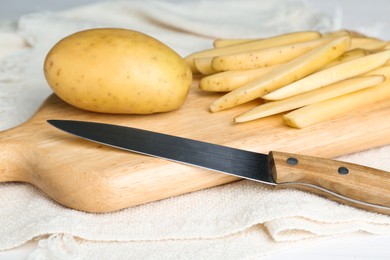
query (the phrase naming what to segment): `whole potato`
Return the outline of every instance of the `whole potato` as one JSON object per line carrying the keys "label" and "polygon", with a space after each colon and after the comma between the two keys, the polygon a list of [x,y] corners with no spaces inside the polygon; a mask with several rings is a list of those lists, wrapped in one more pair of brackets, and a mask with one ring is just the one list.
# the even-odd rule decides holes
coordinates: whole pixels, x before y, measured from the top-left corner
{"label": "whole potato", "polygon": [[91,111],[107,113],[132,114],[145,114],[170,111],[179,108],[186,99],[192,80],[192,74],[186,62],[174,51],[156,39],[139,32],[125,29],[113,28],[103,28],[81,31],[64,38],[54,45],[47,55],[44,64],[44,71],[47,82],[56,94],[66,102],[79,108]]}

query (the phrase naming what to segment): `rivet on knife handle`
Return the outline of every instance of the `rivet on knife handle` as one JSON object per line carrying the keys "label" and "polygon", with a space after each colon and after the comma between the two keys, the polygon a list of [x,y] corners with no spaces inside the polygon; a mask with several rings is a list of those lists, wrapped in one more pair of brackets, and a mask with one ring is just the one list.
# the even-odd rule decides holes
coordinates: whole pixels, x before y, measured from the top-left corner
{"label": "rivet on knife handle", "polygon": [[327,159],[281,152],[271,152],[269,156],[271,163],[271,169],[272,175],[279,188],[294,188],[311,192],[345,204],[360,208],[388,214],[390,206],[390,173],[380,170],[350,163]]}

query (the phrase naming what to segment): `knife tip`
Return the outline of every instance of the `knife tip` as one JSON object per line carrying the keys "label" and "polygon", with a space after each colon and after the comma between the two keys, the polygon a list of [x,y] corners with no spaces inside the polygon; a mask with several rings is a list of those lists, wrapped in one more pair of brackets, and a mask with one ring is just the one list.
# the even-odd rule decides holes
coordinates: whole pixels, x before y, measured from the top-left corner
{"label": "knife tip", "polygon": [[48,119],[50,120],[46,120],[46,122],[54,126],[59,120],[53,119]]}
{"label": "knife tip", "polygon": [[65,120],[49,119],[50,120],[46,120],[46,122],[53,126],[57,128],[60,128],[61,124],[62,126]]}

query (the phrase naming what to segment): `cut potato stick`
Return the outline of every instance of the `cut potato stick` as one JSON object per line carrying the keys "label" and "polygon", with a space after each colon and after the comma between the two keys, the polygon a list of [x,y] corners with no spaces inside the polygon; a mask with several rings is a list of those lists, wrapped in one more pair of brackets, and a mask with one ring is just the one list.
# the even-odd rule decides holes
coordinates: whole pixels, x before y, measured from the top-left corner
{"label": "cut potato stick", "polygon": [[[212,69],[210,65],[206,63],[200,66],[199,70],[202,74],[210,76],[203,77],[200,81],[200,88],[205,91],[226,92],[231,91],[267,73],[280,65],[280,64],[268,67],[259,68],[247,70],[231,71],[227,71],[215,73],[215,70]],[[334,66],[350,60],[362,57],[370,53],[368,50],[360,49],[354,49],[346,52],[336,59],[323,67],[320,70]],[[197,65],[198,67],[197,60],[208,59],[210,58],[201,58],[195,60],[196,67]]]}
{"label": "cut potato stick", "polygon": [[323,37],[333,37],[346,36],[348,35],[352,37],[358,37],[362,38],[363,37],[367,37],[367,36],[359,32],[348,30],[340,30],[336,31],[332,31],[328,32],[322,34]]}
{"label": "cut potato stick", "polygon": [[387,65],[380,67],[371,71],[370,71],[364,75],[382,75],[387,78],[386,79],[385,82],[390,81],[390,65]]}
{"label": "cut potato stick", "polygon": [[367,76],[357,77],[341,81],[322,88],[318,89],[299,95],[294,96],[286,99],[270,102],[261,105],[242,114],[235,118],[236,123],[249,121],[268,116],[291,110],[312,104],[333,98],[343,95],[382,83],[386,78],[381,75],[374,75],[372,76]]}
{"label": "cut potato stick", "polygon": [[260,38],[256,39],[218,39],[214,40],[213,44],[214,48],[218,48],[223,47],[235,45],[256,40],[263,40]]}
{"label": "cut potato stick", "polygon": [[322,35],[323,38],[332,37],[350,36],[352,37],[350,32],[347,30],[340,30],[336,31],[332,31],[324,33]]}
{"label": "cut potato stick", "polygon": [[350,30],[346,30],[348,33],[349,31],[350,36],[353,37],[359,37],[364,38],[362,37],[367,37],[367,35],[357,31]]}
{"label": "cut potato stick", "polygon": [[218,71],[217,71],[211,67],[212,57],[204,57],[202,58],[198,58],[194,59],[194,65],[196,70],[203,75],[209,75],[214,74],[220,72]]}
{"label": "cut potato stick", "polygon": [[352,37],[351,40],[351,45],[350,49],[360,48],[368,50],[376,50],[383,49],[387,44],[387,42],[375,38],[361,37]]}
{"label": "cut potato stick", "polygon": [[390,50],[386,50],[378,53],[368,55],[364,57],[351,60],[329,68],[319,71],[308,76],[276,90],[262,97],[268,100],[277,100],[300,94],[318,88],[328,85],[332,83],[362,74],[379,67],[385,64],[390,58]]}
{"label": "cut potato stick", "polygon": [[198,58],[211,57],[236,53],[240,52],[272,47],[301,42],[308,41],[322,37],[320,33],[312,31],[305,31],[303,32],[297,32],[280,35],[274,37],[258,40],[248,42],[231,46],[216,48],[209,49],[193,53],[186,57],[185,60],[195,74],[197,71],[194,63],[194,59]]}
{"label": "cut potato stick", "polygon": [[[255,52],[259,55],[264,59],[270,60],[267,66],[252,66],[247,61],[245,66],[239,64],[234,67],[223,69],[217,69],[212,66],[212,62],[216,57],[208,57],[198,58],[194,59],[194,64],[197,71],[203,75],[209,75],[214,74],[225,71],[244,70],[256,69],[259,67],[268,67],[283,63],[295,57],[288,57],[292,55],[297,56],[304,52],[303,48],[307,48],[309,50],[315,47],[321,43],[311,43],[314,41],[323,41],[325,42],[330,40],[318,39],[316,40],[300,43],[299,44],[300,46],[296,47],[295,44],[291,45],[284,45],[284,46],[261,49],[265,52],[259,51]],[[248,53],[246,52],[236,54],[232,54],[232,60],[236,57],[243,56]],[[287,51],[292,48],[295,53],[283,53],[285,49]],[[256,59],[256,57],[249,57],[252,59]],[[224,56],[217,56],[220,57],[226,57]],[[272,55],[275,56],[277,57],[272,57]]]}
{"label": "cut potato stick", "polygon": [[245,84],[264,75],[272,70],[276,68],[281,65],[272,66],[261,68],[248,70],[236,71],[229,71],[221,72],[211,75],[203,77],[200,81],[199,85],[200,89],[207,91],[218,92],[228,92],[240,87]]}
{"label": "cut potato stick", "polygon": [[291,112],[283,116],[283,120],[287,125],[298,128],[303,128],[335,117],[339,115],[353,110],[357,108],[390,98],[390,82],[386,82],[376,86],[368,88],[362,90],[338,97],[324,101],[301,108]]}
{"label": "cut potato stick", "polygon": [[227,55],[219,56],[212,58],[211,68],[217,71],[240,70],[252,69],[257,68],[270,66],[287,62],[320,45],[323,45],[329,42],[332,38],[322,38],[314,40],[274,47],[257,50],[250,51]]}
{"label": "cut potato stick", "polygon": [[345,36],[333,40],[327,44],[316,48],[306,53],[287,63],[281,65],[277,68],[259,78],[249,82],[243,86],[228,93],[218,99],[211,104],[210,111],[215,112],[242,104],[260,97],[285,85],[310,74],[329,63],[344,53],[350,46],[350,36]]}
{"label": "cut potato stick", "polygon": [[338,58],[333,61],[322,68],[320,69],[322,70],[327,68],[332,67],[345,62],[358,58],[368,55],[371,52],[369,51],[364,49],[356,48],[358,49],[353,49],[346,52]]}
{"label": "cut potato stick", "polygon": [[[260,40],[260,38],[246,39],[241,39],[215,39],[213,43],[214,48],[224,47],[251,41],[256,40]],[[347,30],[337,30],[339,31],[335,31],[327,32],[322,34],[322,37],[339,37],[343,36],[360,37],[367,37],[363,34],[358,32]]]}

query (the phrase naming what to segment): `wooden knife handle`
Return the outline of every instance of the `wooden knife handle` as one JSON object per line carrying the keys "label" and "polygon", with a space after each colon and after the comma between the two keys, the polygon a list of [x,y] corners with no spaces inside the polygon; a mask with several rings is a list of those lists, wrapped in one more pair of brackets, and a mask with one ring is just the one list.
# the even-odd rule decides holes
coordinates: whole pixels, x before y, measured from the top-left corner
{"label": "wooden knife handle", "polygon": [[345,162],[308,156],[272,151],[270,154],[271,171],[277,187],[288,188],[294,188],[311,192],[345,204],[367,210],[390,215],[390,172],[384,171],[363,166]]}

